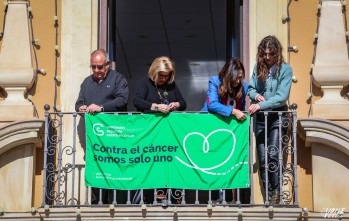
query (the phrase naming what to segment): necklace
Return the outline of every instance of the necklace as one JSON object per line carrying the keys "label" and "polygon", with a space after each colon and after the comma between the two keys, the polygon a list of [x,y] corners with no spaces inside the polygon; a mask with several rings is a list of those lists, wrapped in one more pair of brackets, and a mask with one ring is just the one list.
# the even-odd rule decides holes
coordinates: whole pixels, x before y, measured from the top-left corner
{"label": "necklace", "polygon": [[161,103],[164,104],[168,105],[169,103],[168,99],[167,101],[168,91],[167,93],[166,88],[164,89],[163,96],[161,94],[158,88],[156,87],[157,92],[159,96]]}

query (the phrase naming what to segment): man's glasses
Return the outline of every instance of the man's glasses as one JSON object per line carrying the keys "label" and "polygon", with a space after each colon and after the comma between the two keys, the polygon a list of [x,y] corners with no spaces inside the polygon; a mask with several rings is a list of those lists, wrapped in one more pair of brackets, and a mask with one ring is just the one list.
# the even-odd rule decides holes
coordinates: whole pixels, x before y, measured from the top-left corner
{"label": "man's glasses", "polygon": [[105,64],[101,65],[90,65],[91,69],[93,70],[97,68],[98,70],[102,70],[104,68]]}

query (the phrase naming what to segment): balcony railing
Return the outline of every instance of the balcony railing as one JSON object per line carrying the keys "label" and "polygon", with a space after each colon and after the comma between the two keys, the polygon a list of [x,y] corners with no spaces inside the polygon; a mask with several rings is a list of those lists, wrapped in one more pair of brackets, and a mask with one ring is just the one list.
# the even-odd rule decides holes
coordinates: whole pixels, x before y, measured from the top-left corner
{"label": "balcony railing", "polygon": [[[268,206],[270,203],[266,194],[255,181],[258,180],[258,161],[254,160],[257,156],[255,146],[254,127],[255,115],[251,116],[250,120],[249,135],[249,166],[250,188],[242,189],[230,189],[206,191],[200,190],[174,189],[128,190],[97,190],[97,199],[91,199],[91,188],[84,186],[84,173],[85,167],[83,151],[84,141],[81,135],[81,128],[84,127],[82,114],[74,112],[49,112],[49,108],[47,104],[45,115],[45,135],[43,175],[43,186],[42,207],[46,206],[55,207],[72,207],[95,206],[111,205],[109,204],[128,206],[144,204],[148,206],[168,206],[172,205],[183,206],[205,206],[218,204],[224,206]],[[285,112],[276,112],[268,111],[264,112],[264,116],[267,128],[268,117],[272,114],[278,114],[280,124],[279,149],[279,163],[280,171],[279,175],[280,181],[280,207],[298,207],[297,161],[296,124],[296,105],[291,105],[291,111]],[[108,195],[110,202],[102,201],[102,195]],[[281,136],[281,128],[287,128],[287,132],[285,136]],[[272,171],[271,165],[267,163],[266,170]],[[113,114],[141,114],[139,113],[110,113]],[[266,155],[268,150],[275,147],[268,147],[265,151]],[[199,112],[195,112],[201,114],[206,114]],[[267,138],[265,142],[267,145]]]}

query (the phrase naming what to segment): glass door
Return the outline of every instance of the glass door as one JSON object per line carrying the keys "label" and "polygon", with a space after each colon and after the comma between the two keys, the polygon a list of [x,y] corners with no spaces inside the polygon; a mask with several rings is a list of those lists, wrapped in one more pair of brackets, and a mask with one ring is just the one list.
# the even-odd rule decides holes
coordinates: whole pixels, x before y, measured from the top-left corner
{"label": "glass door", "polygon": [[200,111],[205,101],[208,85],[208,78],[217,74],[227,59],[237,56],[242,57],[241,49],[242,41],[242,1],[230,0],[124,0],[109,0],[101,4],[106,6],[107,15],[101,11],[101,19],[106,18],[106,22],[100,22],[101,25],[105,24],[107,28],[99,30],[107,32],[106,47],[110,54],[111,59],[115,65],[115,69],[121,73],[127,78],[130,90],[129,111],[135,111],[132,100],[138,83],[141,79],[146,78],[150,64],[158,56],[169,56],[176,64],[176,76],[175,81],[182,93],[187,103],[187,111]]}

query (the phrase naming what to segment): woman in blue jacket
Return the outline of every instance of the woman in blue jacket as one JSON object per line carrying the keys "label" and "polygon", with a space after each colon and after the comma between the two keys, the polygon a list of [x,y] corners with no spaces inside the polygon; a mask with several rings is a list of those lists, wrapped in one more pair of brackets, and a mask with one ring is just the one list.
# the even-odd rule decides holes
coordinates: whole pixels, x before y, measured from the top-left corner
{"label": "woman in blue jacket", "polygon": [[[265,118],[264,113],[257,111],[287,111],[287,101],[289,97],[292,80],[292,76],[293,72],[291,66],[285,63],[282,53],[282,46],[278,39],[274,36],[267,36],[259,43],[256,59],[257,63],[254,68],[253,74],[250,80],[248,92],[251,102],[248,112],[251,115],[256,113],[256,117],[255,132],[258,158],[259,160],[260,174],[264,189],[267,187],[268,199],[271,204],[279,204],[281,188],[280,187],[280,173],[279,152],[281,147],[279,145],[279,133],[284,136],[287,128],[282,127],[281,131],[279,131],[279,125],[286,125],[279,121],[278,113],[269,113],[267,117],[267,125],[265,125]],[[283,112],[282,121],[288,118]],[[268,179],[266,183],[266,171],[268,171]],[[265,139],[265,132],[267,129],[267,139]]]}
{"label": "woman in blue jacket", "polygon": [[233,114],[239,120],[244,120],[246,117],[242,111],[245,111],[246,100],[245,98],[247,93],[248,85],[245,81],[244,83],[245,72],[244,67],[241,61],[237,58],[233,58],[223,66],[218,75],[210,77],[209,82],[207,96],[206,101],[201,111],[207,111],[225,116],[229,116]]}
{"label": "woman in blue jacket", "polygon": [[[239,120],[245,120],[246,117],[243,111],[245,111],[246,100],[246,96],[248,88],[248,84],[244,82],[245,74],[245,70],[243,65],[239,58],[233,58],[223,66],[218,75],[210,77],[209,82],[207,96],[206,101],[202,110],[228,117],[234,115]],[[223,193],[221,189],[219,192],[219,197],[217,201],[218,202],[223,200]],[[236,200],[236,190],[232,190],[232,201]]]}

